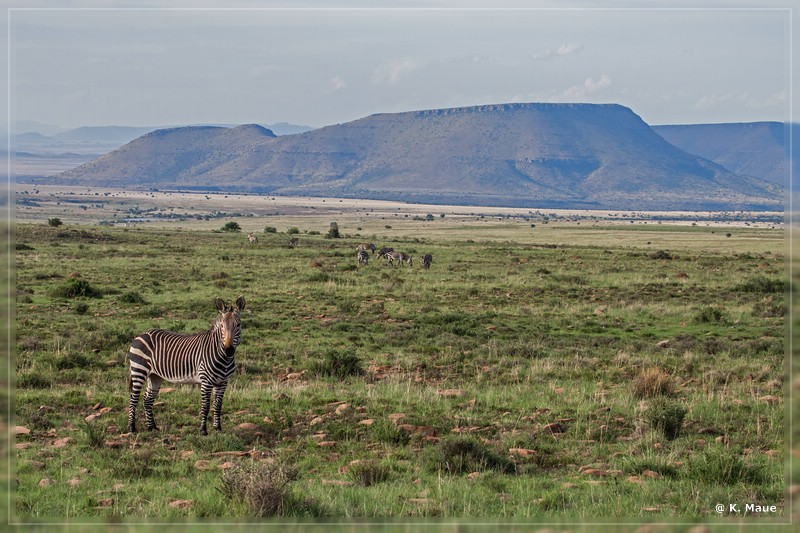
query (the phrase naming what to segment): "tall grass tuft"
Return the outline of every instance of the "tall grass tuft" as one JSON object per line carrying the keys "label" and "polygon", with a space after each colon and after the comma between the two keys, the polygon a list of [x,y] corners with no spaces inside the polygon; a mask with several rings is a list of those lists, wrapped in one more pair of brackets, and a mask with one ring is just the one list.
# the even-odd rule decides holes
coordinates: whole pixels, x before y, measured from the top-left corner
{"label": "tall grass tuft", "polygon": [[673,394],[675,385],[671,377],[664,371],[656,367],[651,367],[643,370],[633,379],[632,386],[632,390],[634,397],[641,399],[654,397],[664,395],[668,396]]}

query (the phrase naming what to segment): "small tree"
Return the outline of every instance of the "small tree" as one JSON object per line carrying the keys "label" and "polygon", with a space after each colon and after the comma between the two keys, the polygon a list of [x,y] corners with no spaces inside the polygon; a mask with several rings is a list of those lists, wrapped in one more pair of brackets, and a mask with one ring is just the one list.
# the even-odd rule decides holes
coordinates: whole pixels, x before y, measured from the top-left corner
{"label": "small tree", "polygon": [[326,238],[340,238],[340,235],[338,225],[336,222],[332,222],[331,221],[329,230],[326,236]]}
{"label": "small tree", "polygon": [[231,232],[239,232],[241,231],[241,227],[238,223],[234,221],[230,221],[225,224],[221,229],[222,231]]}
{"label": "small tree", "polygon": [[49,218],[48,221],[48,225],[52,227],[58,227],[62,225],[63,223],[60,218],[55,217],[57,218]]}

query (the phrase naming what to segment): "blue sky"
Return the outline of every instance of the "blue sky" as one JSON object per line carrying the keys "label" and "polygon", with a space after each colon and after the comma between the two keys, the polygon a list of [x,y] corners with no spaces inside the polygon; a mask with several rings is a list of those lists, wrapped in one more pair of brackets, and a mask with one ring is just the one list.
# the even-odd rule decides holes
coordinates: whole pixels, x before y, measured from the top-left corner
{"label": "blue sky", "polygon": [[6,0],[4,35],[8,48],[11,123],[34,121],[66,128],[103,125],[154,126],[208,123],[289,123],[321,126],[354,120],[375,113],[508,102],[570,102],[617,103],[630,107],[650,124],[772,121],[788,121],[791,108],[791,1],[775,4],[779,9],[764,9],[759,2],[709,0],[703,9],[693,9],[694,1],[619,1],[615,2],[541,1],[474,2],[344,2],[332,10],[330,2],[200,1],[147,2]]}

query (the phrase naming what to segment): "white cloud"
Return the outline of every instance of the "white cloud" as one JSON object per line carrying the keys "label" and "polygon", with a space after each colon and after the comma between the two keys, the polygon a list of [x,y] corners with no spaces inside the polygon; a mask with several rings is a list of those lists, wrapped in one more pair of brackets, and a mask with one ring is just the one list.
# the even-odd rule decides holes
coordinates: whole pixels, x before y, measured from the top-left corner
{"label": "white cloud", "polygon": [[727,93],[725,94],[717,94],[705,95],[695,102],[694,108],[701,111],[704,111],[712,109],[735,98],[732,94]]}
{"label": "white cloud", "polygon": [[780,91],[760,99],[758,98],[749,98],[746,105],[751,108],[763,108],[786,105],[786,91]]}
{"label": "white cloud", "polygon": [[596,81],[592,78],[587,78],[583,84],[570,87],[564,91],[564,96],[571,98],[580,98],[604,88],[609,87],[611,83],[610,77],[606,74],[602,74],[599,80]]}
{"label": "white cloud", "polygon": [[417,69],[418,65],[416,61],[410,58],[404,58],[385,62],[378,67],[373,74],[373,81],[377,83],[385,82],[389,84],[396,84],[401,78]]}
{"label": "white cloud", "polygon": [[576,43],[567,43],[561,45],[557,48],[553,49],[548,49],[542,52],[535,53],[530,57],[534,60],[547,60],[579,53],[583,50],[583,45]]}
{"label": "white cloud", "polygon": [[331,83],[333,87],[333,90],[336,91],[347,87],[347,84],[343,78],[339,76],[336,76],[331,79]]}

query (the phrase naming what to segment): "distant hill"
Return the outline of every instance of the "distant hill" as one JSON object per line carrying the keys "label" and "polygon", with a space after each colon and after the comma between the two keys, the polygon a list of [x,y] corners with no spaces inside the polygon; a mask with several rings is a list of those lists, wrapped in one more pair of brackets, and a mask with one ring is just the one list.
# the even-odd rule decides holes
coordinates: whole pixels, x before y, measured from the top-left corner
{"label": "distant hill", "polygon": [[126,143],[157,128],[149,127],[106,126],[105,126],[85,126],[52,135],[51,140],[68,143],[76,142]]}
{"label": "distant hill", "polygon": [[788,188],[789,150],[789,126],[778,122],[755,122],[753,123],[739,123],[653,126],[654,130],[672,144],[688,152],[708,159],[739,175],[755,176]]}
{"label": "distant hill", "polygon": [[176,128],[151,132],[95,160],[41,182],[115,187],[237,191],[289,195],[354,197],[422,202],[504,206],[638,209],[782,209],[780,186],[753,177],[739,176],[706,159],[688,153],[667,142],[628,108],[615,104],[502,104],[376,115],[299,134],[279,136],[260,126]]}

